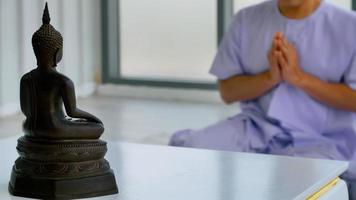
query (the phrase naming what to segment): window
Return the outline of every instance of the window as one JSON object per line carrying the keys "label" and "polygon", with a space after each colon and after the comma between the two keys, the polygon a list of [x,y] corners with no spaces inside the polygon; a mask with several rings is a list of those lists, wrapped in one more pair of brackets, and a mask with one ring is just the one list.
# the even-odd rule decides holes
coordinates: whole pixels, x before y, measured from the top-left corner
{"label": "window", "polygon": [[119,22],[121,39],[120,46],[121,58],[120,63],[121,75],[126,78],[141,79],[172,80],[178,81],[201,82],[212,82],[216,79],[208,73],[209,69],[216,52],[217,40],[217,4],[216,0],[157,0],[153,2],[150,0],[121,0],[119,8],[120,18]]}
{"label": "window", "polygon": [[341,7],[345,9],[351,10],[352,8],[352,0],[326,0],[326,1]]}
{"label": "window", "polygon": [[257,4],[264,1],[265,0],[234,0],[234,11],[235,13],[239,11],[239,10],[248,6],[250,6],[256,4]]}
{"label": "window", "polygon": [[218,42],[227,23],[231,18],[232,12],[232,6],[226,6],[229,1],[213,0],[172,0],[168,1],[164,0],[157,0],[153,2],[150,0],[108,0],[103,2],[103,26],[104,32],[103,36],[104,46],[104,67],[103,74],[104,82],[145,85],[180,87],[211,89],[215,89],[215,78],[208,73],[217,50]]}

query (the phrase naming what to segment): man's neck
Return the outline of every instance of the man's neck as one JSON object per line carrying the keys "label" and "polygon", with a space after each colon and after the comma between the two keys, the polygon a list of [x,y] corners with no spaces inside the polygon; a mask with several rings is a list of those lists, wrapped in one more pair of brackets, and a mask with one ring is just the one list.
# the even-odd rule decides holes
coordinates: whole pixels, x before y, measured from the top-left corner
{"label": "man's neck", "polygon": [[286,16],[287,18],[296,19],[301,19],[306,17],[312,14],[319,6],[321,2],[321,0],[307,0],[305,1],[299,5],[293,6],[287,5],[279,1],[278,6],[280,11],[282,15]]}

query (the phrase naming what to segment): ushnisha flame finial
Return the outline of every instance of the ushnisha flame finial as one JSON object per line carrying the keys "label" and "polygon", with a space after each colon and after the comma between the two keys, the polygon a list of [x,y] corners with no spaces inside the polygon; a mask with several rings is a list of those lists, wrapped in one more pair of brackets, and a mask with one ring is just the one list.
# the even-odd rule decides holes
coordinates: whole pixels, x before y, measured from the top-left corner
{"label": "ushnisha flame finial", "polygon": [[45,8],[43,14],[42,20],[43,24],[50,24],[50,17],[48,9],[48,4],[46,1]]}

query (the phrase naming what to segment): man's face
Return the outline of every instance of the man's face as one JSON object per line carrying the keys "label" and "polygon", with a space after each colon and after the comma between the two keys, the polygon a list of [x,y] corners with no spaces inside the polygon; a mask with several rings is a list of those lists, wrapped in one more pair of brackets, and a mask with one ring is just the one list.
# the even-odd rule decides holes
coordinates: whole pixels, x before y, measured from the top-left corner
{"label": "man's face", "polygon": [[287,7],[297,7],[301,5],[307,1],[312,1],[310,0],[279,0],[279,4],[282,6]]}

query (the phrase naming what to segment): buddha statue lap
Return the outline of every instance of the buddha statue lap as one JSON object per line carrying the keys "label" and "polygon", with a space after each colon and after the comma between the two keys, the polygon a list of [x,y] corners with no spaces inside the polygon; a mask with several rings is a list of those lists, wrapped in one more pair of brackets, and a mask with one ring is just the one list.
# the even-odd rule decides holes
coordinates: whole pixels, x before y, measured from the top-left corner
{"label": "buddha statue lap", "polygon": [[37,68],[27,73],[22,77],[20,85],[20,95],[21,109],[26,117],[23,127],[26,136],[19,138],[17,149],[20,155],[13,168],[9,188],[10,193],[17,196],[46,199],[65,199],[80,198],[114,194],[118,192],[114,175],[108,163],[104,158],[107,150],[106,142],[99,139],[104,131],[103,123],[95,116],[77,108],[74,85],[70,79],[56,70],[56,66],[62,58],[63,50],[63,39],[61,35],[50,23],[50,18],[47,3],[46,4],[42,20],[43,24],[34,34],[32,38],[32,43],[37,62]]}

